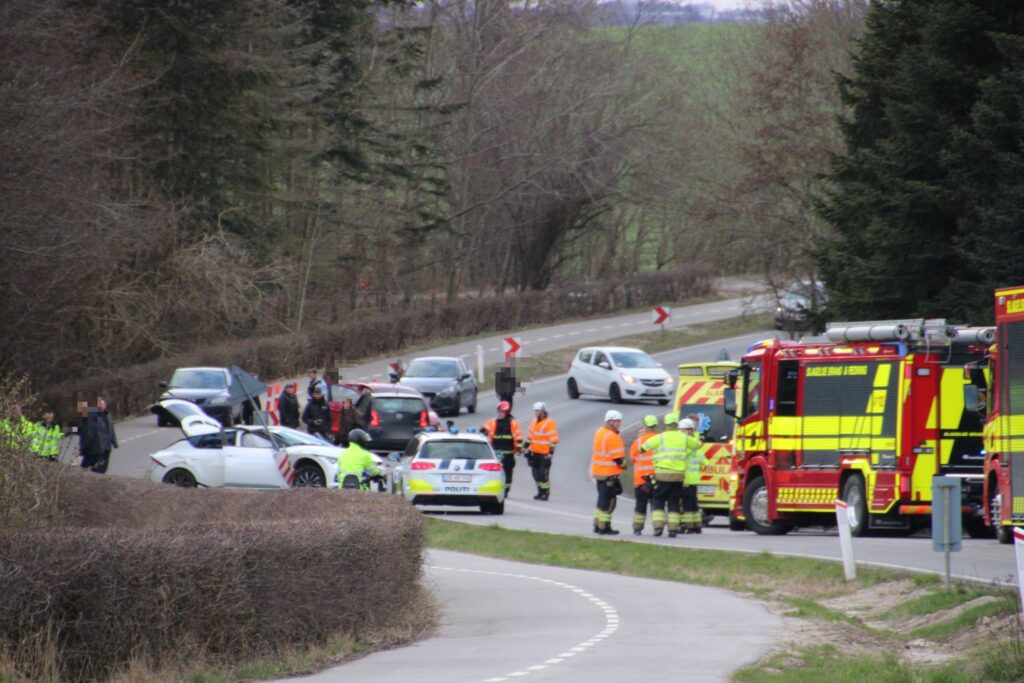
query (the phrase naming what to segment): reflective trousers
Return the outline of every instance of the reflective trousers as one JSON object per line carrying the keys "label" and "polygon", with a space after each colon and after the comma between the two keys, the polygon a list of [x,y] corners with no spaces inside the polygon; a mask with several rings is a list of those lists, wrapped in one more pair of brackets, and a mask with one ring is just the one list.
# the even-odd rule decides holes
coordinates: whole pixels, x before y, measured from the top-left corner
{"label": "reflective trousers", "polygon": [[641,532],[645,524],[648,508],[652,506],[653,502],[654,487],[648,482],[634,488],[635,504],[633,518],[633,529]]}
{"label": "reflective trousers", "polygon": [[601,530],[610,528],[612,516],[612,514],[616,506],[618,492],[622,489],[618,477],[610,477],[606,479],[598,479],[596,483],[597,491],[597,501],[594,522],[595,528]]}
{"label": "reflective trousers", "polygon": [[670,533],[679,531],[681,522],[680,505],[683,489],[682,482],[674,481],[664,481],[658,480],[655,489],[652,510],[652,521],[654,529],[657,533],[665,527],[667,518],[668,529]]}

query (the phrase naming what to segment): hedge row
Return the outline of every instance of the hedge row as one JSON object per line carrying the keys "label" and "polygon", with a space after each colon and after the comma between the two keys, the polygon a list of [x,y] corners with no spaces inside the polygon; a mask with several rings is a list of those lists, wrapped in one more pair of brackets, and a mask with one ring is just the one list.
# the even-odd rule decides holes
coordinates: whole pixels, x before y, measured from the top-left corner
{"label": "hedge row", "polygon": [[62,384],[61,393],[43,391],[45,401],[58,407],[61,415],[73,416],[72,401],[80,397],[91,399],[102,393],[118,415],[142,413],[155,397],[157,383],[168,380],[176,367],[207,365],[220,366],[236,364],[265,378],[291,377],[312,366],[323,367],[326,358],[332,357],[349,362],[396,353],[407,347],[443,338],[460,337],[613,312],[639,306],[682,301],[711,292],[710,272],[697,267],[668,272],[649,273],[626,280],[600,282],[547,290],[543,292],[529,291],[507,296],[464,299],[455,304],[428,305],[402,312],[383,312],[375,316],[362,315],[342,326],[217,345]]}
{"label": "hedge row", "polygon": [[[221,664],[265,657],[347,636],[363,642],[385,632],[419,633],[428,628],[432,617],[420,582],[424,529],[422,517],[402,500],[378,494],[305,489],[268,492],[181,489],[134,480],[81,473],[67,477],[61,502],[63,513],[58,528],[0,532],[0,639],[9,656],[18,661],[29,679],[41,678],[48,662],[55,661],[62,680],[101,680],[141,661],[155,670],[184,670],[199,663]],[[53,642],[46,658],[38,655],[39,642]]]}

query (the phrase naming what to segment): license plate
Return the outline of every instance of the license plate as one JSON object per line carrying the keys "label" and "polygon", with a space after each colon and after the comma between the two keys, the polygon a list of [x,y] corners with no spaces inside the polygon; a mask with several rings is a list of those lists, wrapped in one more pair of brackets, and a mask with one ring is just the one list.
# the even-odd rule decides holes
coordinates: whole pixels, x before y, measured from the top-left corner
{"label": "license plate", "polygon": [[701,485],[703,486],[698,486],[697,491],[698,495],[714,495],[716,491],[716,487],[713,485]]}
{"label": "license plate", "polygon": [[472,481],[472,475],[464,474],[446,474],[442,476],[444,482],[460,482],[467,483]]}

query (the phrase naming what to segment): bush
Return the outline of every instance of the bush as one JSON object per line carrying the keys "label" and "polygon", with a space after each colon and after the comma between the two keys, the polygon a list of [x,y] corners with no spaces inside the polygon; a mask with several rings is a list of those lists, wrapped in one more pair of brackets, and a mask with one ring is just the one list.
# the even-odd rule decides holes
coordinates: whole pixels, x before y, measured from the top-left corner
{"label": "bush", "polygon": [[[36,681],[55,668],[64,680],[101,680],[140,662],[155,670],[183,670],[201,663],[216,665],[265,657],[347,636],[364,643],[382,632],[422,633],[430,625],[429,603],[420,584],[424,523],[415,509],[398,499],[377,494],[305,489],[264,492],[228,490],[181,489],[134,480],[71,471],[60,499],[61,517],[55,529],[0,532],[0,642],[25,676]],[[52,642],[53,648],[39,648],[39,642]]]}
{"label": "bush", "polygon": [[632,307],[682,301],[711,292],[711,275],[698,267],[669,272],[648,273],[629,279],[589,283],[540,291],[527,291],[508,296],[464,299],[455,304],[429,304],[423,301],[416,308],[372,316],[362,315],[350,324],[291,334],[221,344],[61,384],[72,387],[72,395],[46,396],[51,403],[62,405],[61,414],[66,414],[72,398],[79,396],[90,401],[100,394],[106,397],[116,415],[143,413],[157,394],[157,383],[168,380],[176,367],[205,365],[224,366],[236,364],[265,378],[289,377],[311,366],[323,366],[325,358],[364,359],[395,353],[409,346],[445,338],[461,337],[614,312]]}

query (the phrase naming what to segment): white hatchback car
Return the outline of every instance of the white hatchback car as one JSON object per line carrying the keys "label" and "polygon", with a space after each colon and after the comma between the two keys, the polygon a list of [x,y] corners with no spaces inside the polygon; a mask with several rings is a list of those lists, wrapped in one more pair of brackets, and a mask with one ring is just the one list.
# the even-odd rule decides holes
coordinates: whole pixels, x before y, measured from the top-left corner
{"label": "white hatchback car", "polygon": [[[184,486],[266,488],[305,487],[337,488],[337,459],[343,450],[315,436],[285,427],[236,426],[225,429],[193,403],[179,399],[165,399],[150,408],[167,423],[179,425],[185,438],[150,456],[152,462],[151,481]],[[373,456],[379,467],[383,461],[377,456]]]}
{"label": "white hatchback car", "polygon": [[614,404],[626,400],[655,400],[661,405],[668,405],[674,393],[674,378],[658,363],[645,352],[639,349],[624,347],[590,347],[579,350],[570,366],[566,387],[569,398],[574,399],[586,394],[609,398]]}

